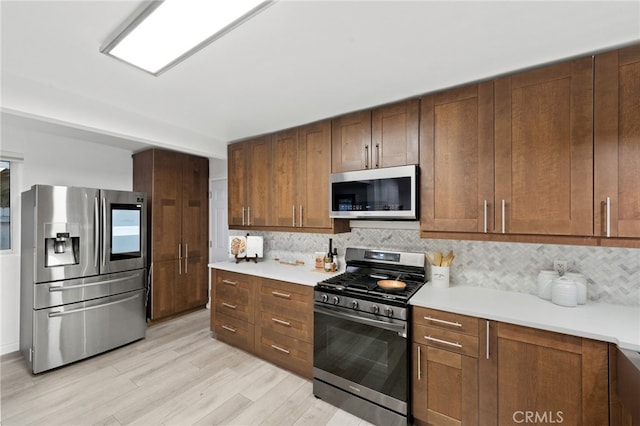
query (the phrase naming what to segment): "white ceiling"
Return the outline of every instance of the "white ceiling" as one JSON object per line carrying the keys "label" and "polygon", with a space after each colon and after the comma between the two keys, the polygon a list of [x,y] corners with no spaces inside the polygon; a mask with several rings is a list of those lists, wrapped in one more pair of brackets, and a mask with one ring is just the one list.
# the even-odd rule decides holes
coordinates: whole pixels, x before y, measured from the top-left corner
{"label": "white ceiling", "polygon": [[129,146],[135,150],[147,144],[177,149],[211,157],[224,158],[228,142],[301,124],[541,64],[640,41],[640,1],[610,1],[328,1],[281,0],[257,16],[157,78],[100,53],[99,48],[140,5],[142,1],[59,1],[1,0],[2,118],[36,119],[77,130],[89,140],[94,132],[98,142]]}

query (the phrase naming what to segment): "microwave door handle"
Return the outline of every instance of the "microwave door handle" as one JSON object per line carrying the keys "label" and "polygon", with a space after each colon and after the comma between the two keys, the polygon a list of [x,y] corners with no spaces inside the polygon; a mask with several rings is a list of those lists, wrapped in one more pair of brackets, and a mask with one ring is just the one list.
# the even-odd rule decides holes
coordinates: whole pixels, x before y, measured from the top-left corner
{"label": "microwave door handle", "polygon": [[94,196],[94,267],[98,268],[99,257],[100,229],[100,219],[99,198]]}
{"label": "microwave door handle", "polygon": [[406,326],[403,324],[397,324],[381,321],[347,313],[341,310],[340,311],[323,306],[314,305],[314,311],[338,318],[347,319],[354,322],[379,328],[394,332],[396,332],[406,338]]}

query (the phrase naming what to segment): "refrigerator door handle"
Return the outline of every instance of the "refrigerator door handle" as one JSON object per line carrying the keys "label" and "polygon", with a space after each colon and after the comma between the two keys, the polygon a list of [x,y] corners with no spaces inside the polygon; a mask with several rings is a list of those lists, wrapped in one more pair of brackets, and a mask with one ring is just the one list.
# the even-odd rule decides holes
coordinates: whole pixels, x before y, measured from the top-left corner
{"label": "refrigerator door handle", "polygon": [[48,317],[52,318],[86,311],[102,308],[126,302],[140,297],[139,292],[138,294],[122,299],[115,301],[93,306],[65,311],[54,311],[49,313]]}
{"label": "refrigerator door handle", "polygon": [[99,260],[99,246],[100,240],[99,229],[100,219],[99,198],[95,196],[94,201],[94,265],[97,269]]}
{"label": "refrigerator door handle", "polygon": [[103,229],[102,236],[103,241],[102,248],[102,269],[104,269],[105,264],[106,260],[107,242],[107,216],[106,199],[104,196],[102,199],[102,228]]}
{"label": "refrigerator door handle", "polygon": [[91,283],[75,285],[67,286],[53,286],[49,287],[49,292],[57,292],[89,287],[115,283],[125,281],[138,276],[138,274],[132,275],[115,279],[108,280]]}

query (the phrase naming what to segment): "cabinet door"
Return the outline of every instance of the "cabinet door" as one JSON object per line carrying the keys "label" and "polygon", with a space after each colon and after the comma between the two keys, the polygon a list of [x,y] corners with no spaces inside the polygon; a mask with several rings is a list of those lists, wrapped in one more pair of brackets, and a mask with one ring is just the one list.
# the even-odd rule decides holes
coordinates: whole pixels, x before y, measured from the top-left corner
{"label": "cabinet door", "polygon": [[153,262],[160,262],[179,258],[181,239],[182,207],[180,194],[182,190],[181,182],[182,170],[176,164],[180,165],[181,155],[171,152],[159,150],[154,150],[154,156],[153,169],[154,177],[152,201],[153,202],[151,239],[152,243],[151,252]]}
{"label": "cabinet door", "polygon": [[342,116],[332,120],[332,172],[340,172],[367,169],[372,167],[371,156],[371,111],[363,111]]}
{"label": "cabinet door", "polygon": [[171,315],[176,312],[176,282],[178,275],[178,258],[166,261],[153,261],[152,266],[151,307],[151,319],[157,319]]}
{"label": "cabinet door", "polygon": [[454,353],[439,349],[414,343],[413,347],[414,355],[414,370],[412,400],[413,414],[416,419],[431,425],[473,425],[478,424],[478,363],[476,358]]}
{"label": "cabinet door", "polygon": [[411,164],[418,164],[419,160],[419,99],[406,101],[378,108],[372,111],[371,121],[372,131],[372,149],[371,154],[372,168],[399,166]]}
{"label": "cabinet door", "polygon": [[321,228],[330,228],[332,224],[329,214],[329,186],[328,177],[331,172],[331,121],[324,121],[304,126],[299,130],[299,140],[300,154],[298,166],[300,169],[298,199],[299,216],[296,223],[301,222],[298,226]]}
{"label": "cabinet door", "polygon": [[228,172],[228,217],[229,225],[234,226],[242,226],[246,224],[246,217],[247,181],[246,158],[247,154],[246,149],[246,143],[242,142],[228,145],[228,154],[227,158]]}
{"label": "cabinet door", "polygon": [[189,155],[184,155],[182,159],[182,248],[182,255],[188,257],[208,257],[208,184],[209,168],[208,159]]}
{"label": "cabinet door", "polygon": [[274,189],[271,174],[271,167],[272,151],[271,136],[265,136],[260,138],[247,141],[247,172],[248,176],[247,187],[247,201],[246,224],[250,226],[268,226],[272,224],[271,219],[271,194]]}
{"label": "cabinet door", "polygon": [[184,259],[182,264],[181,273],[178,278],[176,288],[176,302],[178,311],[185,310],[205,305],[208,299],[207,263],[205,257],[200,256],[196,257],[191,257]]}
{"label": "cabinet door", "polygon": [[584,58],[495,80],[495,155],[496,225],[501,232],[525,234],[593,235],[593,148],[592,113],[593,109],[592,58]]}
{"label": "cabinet door", "polygon": [[273,190],[274,218],[273,225],[290,227],[299,226],[297,210],[299,208],[297,200],[298,172],[299,165],[298,156],[298,132],[296,128],[284,131],[274,134],[272,155],[273,161],[272,169],[273,173]]}
{"label": "cabinet door", "polygon": [[536,419],[535,423],[559,423],[577,425],[608,424],[608,348],[606,343],[555,333],[507,324],[498,323],[497,371],[498,401],[498,424],[524,423],[528,414]]}
{"label": "cabinet door", "polygon": [[493,82],[486,82],[429,96],[422,99],[421,112],[421,151],[420,160],[422,191],[421,210],[421,228],[426,231],[477,232],[491,232],[494,228],[493,212],[494,200],[493,186],[494,182],[493,141]]}
{"label": "cabinet door", "polygon": [[[595,194],[594,204],[595,234],[601,236],[624,237],[640,237],[640,70],[640,46],[636,45],[631,47],[595,56]],[[609,217],[607,217],[607,198],[609,202]]]}

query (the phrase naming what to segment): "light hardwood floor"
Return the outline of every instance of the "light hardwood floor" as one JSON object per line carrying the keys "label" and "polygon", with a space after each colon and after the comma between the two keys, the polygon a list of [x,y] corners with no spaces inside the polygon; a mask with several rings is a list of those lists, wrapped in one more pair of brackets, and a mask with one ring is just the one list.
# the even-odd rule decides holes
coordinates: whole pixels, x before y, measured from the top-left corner
{"label": "light hardwood floor", "polygon": [[34,376],[28,370],[21,356],[16,353],[3,356],[0,365],[0,419],[3,426],[31,424],[44,425],[215,425],[370,425],[365,421],[313,397],[311,382],[212,338],[209,328],[209,310],[203,310],[149,328],[145,339],[81,362]]}

